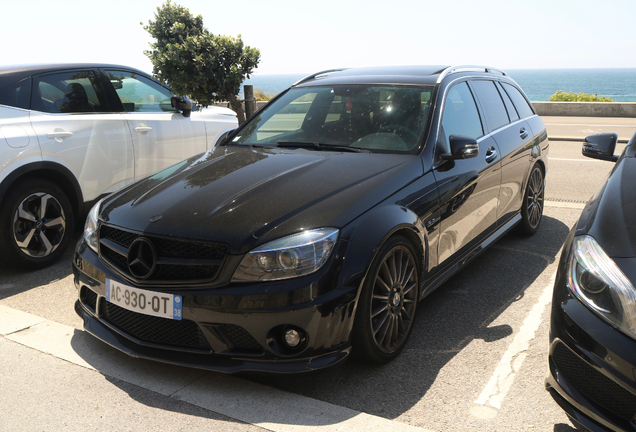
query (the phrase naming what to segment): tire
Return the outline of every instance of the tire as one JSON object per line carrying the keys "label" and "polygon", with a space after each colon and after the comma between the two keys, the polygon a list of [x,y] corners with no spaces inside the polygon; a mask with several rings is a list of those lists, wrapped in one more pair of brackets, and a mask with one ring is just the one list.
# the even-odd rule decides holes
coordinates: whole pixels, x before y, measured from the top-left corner
{"label": "tire", "polygon": [[62,256],[70,241],[74,224],[74,215],[69,200],[61,189],[50,182],[40,179],[29,179],[14,187],[12,191],[7,194],[0,210],[0,258],[11,265],[29,269],[39,269],[52,264]]}
{"label": "tire", "polygon": [[352,333],[353,354],[360,360],[376,363],[386,363],[396,357],[404,348],[412,330],[418,301],[420,276],[418,261],[411,245],[404,237],[397,236],[389,239],[380,249],[371,265],[361,291]]}
{"label": "tire", "polygon": [[536,163],[529,177],[522,204],[521,211],[522,220],[520,226],[520,232],[528,236],[534,235],[538,230],[542,217],[544,207],[545,181],[542,168]]}

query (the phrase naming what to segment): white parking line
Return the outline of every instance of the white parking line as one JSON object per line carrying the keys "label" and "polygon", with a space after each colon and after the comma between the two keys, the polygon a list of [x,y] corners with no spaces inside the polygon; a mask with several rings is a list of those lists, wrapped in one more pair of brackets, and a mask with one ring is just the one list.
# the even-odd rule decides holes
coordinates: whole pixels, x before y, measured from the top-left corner
{"label": "white parking line", "polygon": [[[524,321],[519,331],[504,354],[485,388],[475,402],[480,407],[474,407],[471,411],[475,416],[483,418],[494,417],[500,408],[503,400],[513,384],[516,374],[520,369],[526,357],[530,342],[534,337],[541,323],[541,319],[546,306],[550,303],[556,272],[555,272],[536,303]],[[487,409],[479,409],[484,407]]]}
{"label": "white parking line", "polygon": [[409,432],[433,432],[428,430],[393,421],[299,395],[290,393],[231,376],[134,359],[104,345],[83,331],[4,306],[0,304],[0,334],[7,339],[69,362],[146,389],[275,432],[320,432],[325,431],[382,432],[386,431]]}
{"label": "white parking line", "polygon": [[557,201],[551,201],[547,198],[545,201],[545,207],[569,208],[572,209],[584,209],[586,204],[580,203],[576,203]]}

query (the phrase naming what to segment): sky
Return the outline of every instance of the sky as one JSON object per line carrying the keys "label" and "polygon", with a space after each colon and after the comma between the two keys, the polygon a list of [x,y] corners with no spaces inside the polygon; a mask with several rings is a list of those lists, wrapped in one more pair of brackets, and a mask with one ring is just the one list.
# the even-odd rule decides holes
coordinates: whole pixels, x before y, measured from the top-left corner
{"label": "sky", "polygon": [[[202,15],[204,24],[211,33],[237,37],[240,33],[245,44],[260,49],[261,60],[255,74],[309,73],[332,68],[389,65],[431,64],[440,65],[486,65],[503,69],[570,68],[636,68],[636,34],[633,30],[633,20],[636,15],[636,0],[448,0],[444,1],[412,0],[324,0],[317,2],[297,0],[243,0],[237,1],[181,0],[172,2],[186,7],[195,15]],[[152,65],[144,53],[153,39],[142,27],[151,19],[163,0],[28,0],[22,1],[0,0],[0,66],[30,63],[96,62],[121,64],[152,72]]]}

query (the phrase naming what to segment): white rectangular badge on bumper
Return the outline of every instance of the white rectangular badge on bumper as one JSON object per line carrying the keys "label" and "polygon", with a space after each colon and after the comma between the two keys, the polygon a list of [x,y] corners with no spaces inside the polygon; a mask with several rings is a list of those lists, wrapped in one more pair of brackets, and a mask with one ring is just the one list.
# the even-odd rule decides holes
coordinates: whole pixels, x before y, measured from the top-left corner
{"label": "white rectangular badge on bumper", "polygon": [[106,300],[125,309],[142,314],[177,320],[182,320],[182,297],[178,295],[174,295],[135,288],[120,283],[107,278],[105,296]]}

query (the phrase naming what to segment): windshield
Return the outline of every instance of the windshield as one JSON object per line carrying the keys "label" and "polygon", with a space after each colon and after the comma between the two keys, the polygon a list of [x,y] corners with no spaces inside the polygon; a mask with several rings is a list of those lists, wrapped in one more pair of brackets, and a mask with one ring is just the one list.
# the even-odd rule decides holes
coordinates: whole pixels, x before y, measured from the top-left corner
{"label": "windshield", "polygon": [[296,147],[327,149],[334,146],[342,150],[401,153],[411,152],[417,147],[426,128],[432,87],[417,88],[380,85],[340,85],[328,87],[292,88],[279,99],[257,114],[232,140],[232,144]]}

